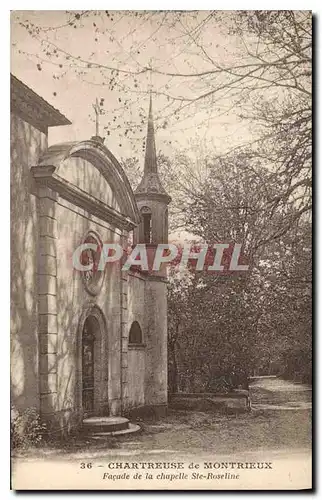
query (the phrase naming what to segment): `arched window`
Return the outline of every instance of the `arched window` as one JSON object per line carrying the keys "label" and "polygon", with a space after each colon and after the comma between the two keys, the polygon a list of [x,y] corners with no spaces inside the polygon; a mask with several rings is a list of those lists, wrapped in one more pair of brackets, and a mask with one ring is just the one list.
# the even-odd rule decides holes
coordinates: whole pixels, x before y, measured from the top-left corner
{"label": "arched window", "polygon": [[141,344],[143,343],[142,332],[141,328],[138,322],[136,321],[134,321],[131,326],[129,336],[129,344]]}
{"label": "arched window", "polygon": [[148,243],[147,244],[151,243],[151,222],[152,216],[151,209],[145,206],[141,208],[141,212],[143,223],[143,233],[144,243]]}

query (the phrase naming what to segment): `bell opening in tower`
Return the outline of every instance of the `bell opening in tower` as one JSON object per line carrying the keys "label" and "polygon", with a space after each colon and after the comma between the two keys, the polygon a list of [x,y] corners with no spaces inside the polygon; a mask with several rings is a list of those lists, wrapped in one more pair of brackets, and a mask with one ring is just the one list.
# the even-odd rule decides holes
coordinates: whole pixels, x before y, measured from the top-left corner
{"label": "bell opening in tower", "polygon": [[144,237],[144,243],[148,244],[151,243],[151,215],[150,213],[146,213],[144,214],[143,215],[143,219]]}

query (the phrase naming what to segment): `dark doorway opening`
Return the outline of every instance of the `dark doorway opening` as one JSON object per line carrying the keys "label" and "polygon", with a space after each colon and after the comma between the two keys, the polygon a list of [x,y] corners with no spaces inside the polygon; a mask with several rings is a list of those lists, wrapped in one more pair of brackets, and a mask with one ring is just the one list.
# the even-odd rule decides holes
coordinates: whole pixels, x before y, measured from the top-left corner
{"label": "dark doorway opening", "polygon": [[94,331],[96,319],[92,317],[88,317],[85,322],[82,335],[82,404],[84,412],[89,413],[94,412],[94,384],[95,380],[94,375],[94,361],[95,363],[94,355],[95,351],[94,348],[95,338]]}

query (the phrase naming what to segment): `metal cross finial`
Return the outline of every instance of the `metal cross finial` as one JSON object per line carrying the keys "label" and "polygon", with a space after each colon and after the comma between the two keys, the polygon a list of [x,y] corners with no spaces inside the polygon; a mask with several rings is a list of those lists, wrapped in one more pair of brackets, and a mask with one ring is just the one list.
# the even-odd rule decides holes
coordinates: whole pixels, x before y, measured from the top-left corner
{"label": "metal cross finial", "polygon": [[148,88],[149,86],[150,95],[152,94],[152,90],[153,86],[152,81],[152,70],[153,72],[152,65],[152,59],[151,57],[149,62],[150,78],[150,82]]}
{"label": "metal cross finial", "polygon": [[96,98],[96,103],[92,105],[95,112],[96,118],[96,134],[95,134],[98,138],[99,134],[99,117],[101,110],[99,103],[98,98]]}

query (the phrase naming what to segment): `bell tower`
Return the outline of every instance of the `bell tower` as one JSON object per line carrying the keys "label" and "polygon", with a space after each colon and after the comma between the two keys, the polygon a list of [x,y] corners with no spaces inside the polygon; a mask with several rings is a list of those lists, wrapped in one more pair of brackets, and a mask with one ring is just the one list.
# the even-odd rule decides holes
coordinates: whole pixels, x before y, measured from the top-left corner
{"label": "bell tower", "polygon": [[[144,336],[146,347],[145,382],[145,405],[153,406],[158,413],[166,412],[168,395],[167,386],[167,277],[166,268],[155,271],[150,271],[145,274],[144,303],[145,316],[144,323]],[[158,243],[168,243],[168,205],[171,200],[162,185],[158,173],[154,128],[152,112],[152,97],[150,93],[150,100],[147,131],[146,146],[143,177],[135,192],[135,196],[141,216],[141,223],[134,229],[134,244],[143,243],[147,246],[148,262],[152,263]]]}
{"label": "bell tower", "polygon": [[134,244],[140,243],[144,243],[151,246],[168,242],[168,205],[172,198],[167,194],[161,183],[158,173],[157,162],[154,127],[152,111],[152,97],[150,93],[150,100],[146,142],[146,146],[143,177],[135,192],[135,196],[141,217],[141,222],[134,232]]}

